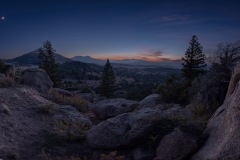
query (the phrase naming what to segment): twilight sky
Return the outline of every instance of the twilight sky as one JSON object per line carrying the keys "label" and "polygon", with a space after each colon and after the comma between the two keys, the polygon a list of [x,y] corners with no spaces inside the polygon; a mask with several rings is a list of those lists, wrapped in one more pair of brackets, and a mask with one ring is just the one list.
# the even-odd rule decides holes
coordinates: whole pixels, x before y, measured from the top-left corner
{"label": "twilight sky", "polygon": [[157,61],[169,59],[177,59],[183,56],[187,48],[192,35],[196,34],[205,51],[212,50],[219,42],[233,42],[240,39],[240,1],[236,0],[0,0],[0,58],[12,58],[29,52],[41,47],[44,41],[50,40],[58,53],[67,57],[71,57],[81,55],[88,55],[97,58],[105,58],[115,59],[136,57],[140,59],[152,60]]}

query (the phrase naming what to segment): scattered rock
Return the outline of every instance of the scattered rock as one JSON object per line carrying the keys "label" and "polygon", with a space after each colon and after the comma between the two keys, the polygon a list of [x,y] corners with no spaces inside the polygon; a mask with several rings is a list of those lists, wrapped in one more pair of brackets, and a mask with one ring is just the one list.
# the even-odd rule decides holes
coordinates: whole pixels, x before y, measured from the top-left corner
{"label": "scattered rock", "polygon": [[158,94],[154,94],[150,95],[145,98],[139,102],[139,107],[138,105],[137,109],[149,108],[152,108],[159,104],[160,102],[161,104],[161,96]]}
{"label": "scattered rock", "polygon": [[135,108],[138,104],[138,102],[137,101],[127,100],[120,98],[116,98],[118,99],[109,99],[101,101],[100,101],[96,103],[91,106],[91,110],[95,113],[97,117],[104,120],[105,119],[109,118],[125,113],[129,112],[135,109]]}
{"label": "scattered rock", "polygon": [[176,108],[172,108],[168,110],[163,111],[156,109],[152,109],[148,108],[144,109],[134,112],[122,114],[112,118],[106,120],[100,123],[87,132],[87,140],[90,146],[94,148],[108,148],[112,149],[125,146],[132,145],[143,142],[157,127],[162,133],[167,132],[172,129],[176,127],[176,125],[186,117],[186,110],[180,106]]}
{"label": "scattered rock", "polygon": [[204,132],[204,137],[206,137],[206,141],[202,147],[192,158],[193,160],[204,159],[240,159],[240,130],[240,103],[239,99],[240,95],[240,70],[238,66],[235,70],[231,80],[226,98],[224,103],[214,114],[209,121],[207,127]]}
{"label": "scattered rock", "polygon": [[35,89],[42,94],[48,94],[50,89],[52,88],[53,84],[53,83],[50,79],[48,75],[44,70],[36,68],[31,68],[27,69],[22,72],[22,76],[23,84],[27,86],[31,87]]}
{"label": "scattered rock", "polygon": [[179,130],[175,130],[175,131],[164,137],[163,138],[160,142],[157,149],[156,154],[156,158],[153,160],[181,160],[188,159],[192,153],[194,153],[198,148],[197,139],[198,138],[187,133],[183,132]]}

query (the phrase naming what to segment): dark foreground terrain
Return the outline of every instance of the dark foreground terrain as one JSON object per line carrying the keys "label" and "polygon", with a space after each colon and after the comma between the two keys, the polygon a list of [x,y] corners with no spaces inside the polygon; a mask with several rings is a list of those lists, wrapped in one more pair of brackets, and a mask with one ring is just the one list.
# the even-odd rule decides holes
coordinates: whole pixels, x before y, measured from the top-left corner
{"label": "dark foreground terrain", "polygon": [[240,65],[235,70],[231,80],[226,98],[224,103],[214,114],[208,122],[197,118],[195,116],[187,106],[181,106],[177,104],[166,104],[161,101],[161,96],[157,94],[150,95],[140,101],[127,100],[122,98],[112,99],[102,99],[92,94],[93,103],[89,102],[79,95],[63,90],[52,87],[52,83],[48,76],[43,70],[37,69],[28,69],[22,72],[15,82],[1,73],[0,78],[0,83],[2,87],[0,89],[0,159],[9,160],[38,160],[42,159],[51,160],[60,159],[83,160],[87,159],[92,160],[122,160],[126,159],[143,160],[148,160],[191,159],[195,160],[216,159],[240,159],[240,124],[239,120],[240,102],[239,100],[240,94],[239,82],[240,78]]}

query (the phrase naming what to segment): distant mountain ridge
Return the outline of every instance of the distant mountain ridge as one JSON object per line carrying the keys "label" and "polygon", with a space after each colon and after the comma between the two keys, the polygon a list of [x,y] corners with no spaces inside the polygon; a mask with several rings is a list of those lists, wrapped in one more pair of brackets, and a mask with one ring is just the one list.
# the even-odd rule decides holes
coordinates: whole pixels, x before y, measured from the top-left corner
{"label": "distant mountain ridge", "polygon": [[95,59],[89,56],[76,56],[70,59],[72,59],[72,60],[81,62],[86,63],[91,63],[100,65],[104,65],[106,62],[106,60],[101,60]]}
{"label": "distant mountain ridge", "polygon": [[[157,66],[173,68],[181,68],[181,64],[180,61],[174,61],[156,62],[152,62],[143,60],[135,59],[131,59],[115,60],[111,60],[110,58],[111,63],[120,64],[131,65],[148,66]],[[100,65],[104,65],[106,62],[106,60],[101,60],[93,58],[89,56],[76,56],[72,58],[72,60],[77,61],[79,61],[85,63],[92,63]]]}
{"label": "distant mountain ridge", "polygon": [[[38,65],[40,60],[39,61],[38,54],[38,50],[34,50],[34,51],[28,53],[12,59],[7,59],[6,62],[9,63],[20,65]],[[62,64],[62,63],[74,61],[61,55],[57,53],[54,53],[54,58],[55,56],[56,63]]]}
{"label": "distant mountain ridge", "polygon": [[[181,68],[181,64],[180,61],[174,61],[156,62],[152,62],[143,60],[135,59],[112,60],[111,60],[110,58],[110,60],[113,66],[118,67],[129,67],[134,66],[132,67],[143,66],[163,67],[170,68],[177,68],[177,69]],[[8,63],[19,65],[21,66],[38,65],[39,63],[38,52],[39,54],[38,50],[34,50],[34,51],[27,53],[12,59],[10,59],[4,60]],[[54,58],[55,56],[56,63],[61,64],[68,62],[78,61],[83,63],[87,63],[99,65],[105,65],[106,61],[107,60],[101,60],[93,58],[89,56],[78,56],[71,58],[67,58],[57,53],[54,53]]]}

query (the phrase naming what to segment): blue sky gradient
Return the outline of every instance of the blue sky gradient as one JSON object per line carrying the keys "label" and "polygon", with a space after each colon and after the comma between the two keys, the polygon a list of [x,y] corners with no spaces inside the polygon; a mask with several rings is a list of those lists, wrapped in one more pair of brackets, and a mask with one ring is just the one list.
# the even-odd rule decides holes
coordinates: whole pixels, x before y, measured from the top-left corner
{"label": "blue sky gradient", "polygon": [[118,58],[128,58],[137,57],[141,59],[148,58],[156,61],[181,58],[184,54],[187,48],[192,35],[196,34],[205,51],[212,50],[219,42],[233,42],[240,39],[240,2],[233,0],[198,0],[194,1],[186,0],[160,0],[156,1],[152,0],[33,0],[0,0],[0,16],[6,18],[0,21],[0,58],[12,58],[27,53],[40,47],[44,41],[50,40],[57,52],[67,57],[71,57],[81,55],[91,56],[99,58],[113,57]]}

